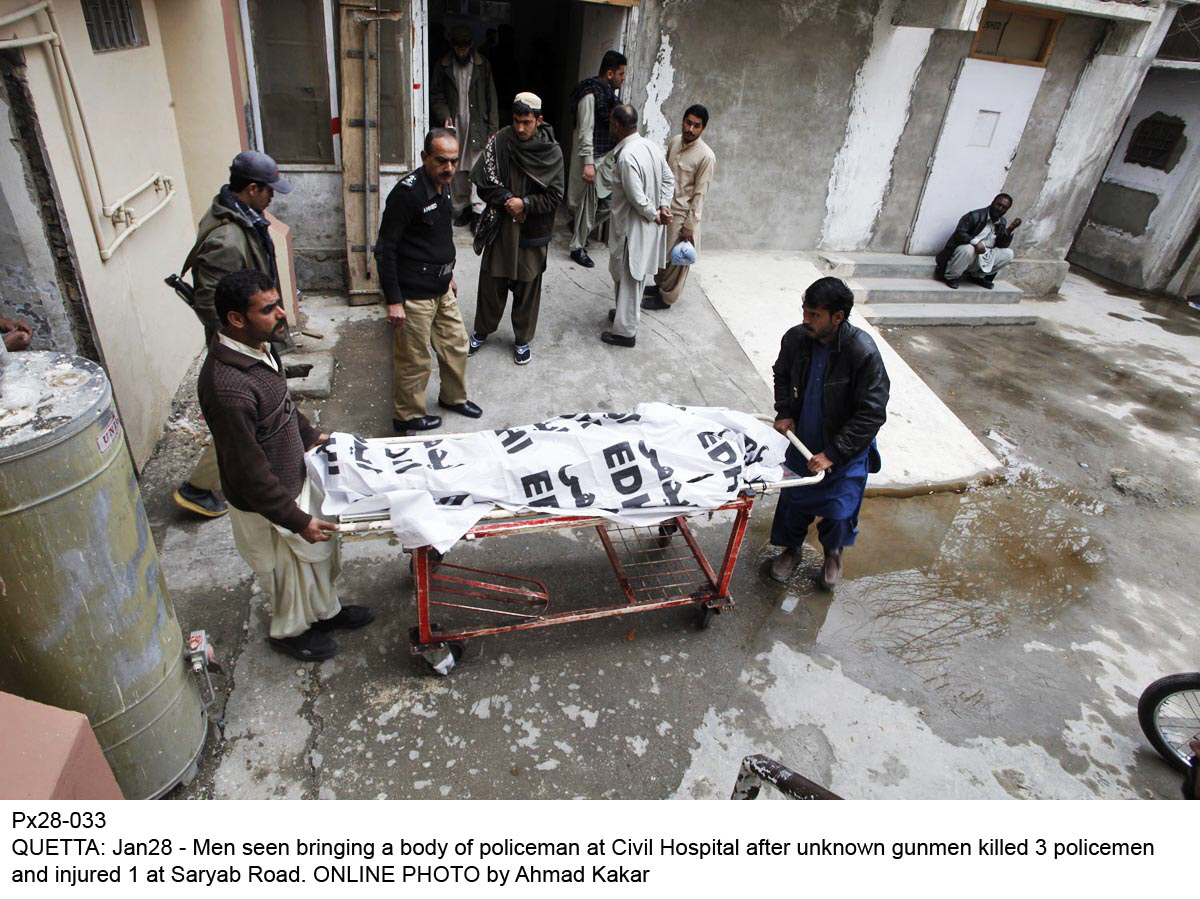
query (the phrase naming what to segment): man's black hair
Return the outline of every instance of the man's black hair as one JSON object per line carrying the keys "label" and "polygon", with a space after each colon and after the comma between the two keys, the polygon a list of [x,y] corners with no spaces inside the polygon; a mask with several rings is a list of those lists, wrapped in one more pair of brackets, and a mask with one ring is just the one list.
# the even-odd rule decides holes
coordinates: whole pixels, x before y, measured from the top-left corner
{"label": "man's black hair", "polygon": [[1003,198],[1008,200],[1009,206],[1011,207],[1013,203],[1013,198],[1008,193],[1001,193],[997,194],[993,201],[993,202],[997,199]]}
{"label": "man's black hair", "polygon": [[435,140],[448,137],[457,140],[457,135],[454,129],[442,127],[436,127],[429,130],[425,136],[424,141],[424,152],[430,155],[433,151],[433,144]]}
{"label": "man's black hair", "polygon": [[246,177],[230,174],[229,185],[231,192],[238,193],[246,189],[249,185],[257,183],[262,184]]}
{"label": "man's black hair", "polygon": [[709,114],[707,108],[700,104],[694,104],[685,109],[684,116],[685,120],[689,116],[693,116],[701,121],[703,126],[706,127],[709,119]]}
{"label": "man's black hair", "polygon": [[628,65],[626,56],[618,51],[610,49],[604,53],[600,65],[598,74],[602,77],[609,70],[617,71],[620,67]]}
{"label": "man's black hair", "polygon": [[535,110],[527,104],[523,102],[514,102],[512,109],[513,116],[524,115],[532,115],[536,118],[542,115],[542,109]]}
{"label": "man's black hair", "polygon": [[843,311],[848,316],[854,304],[853,291],[841,280],[834,277],[824,277],[812,283],[805,292],[803,300],[803,306],[828,309],[831,314],[838,311]]}
{"label": "man's black hair", "polygon": [[624,132],[636,131],[638,120],[638,114],[636,110],[632,105],[626,104],[622,104],[615,106],[612,112],[612,117]]}
{"label": "man's black hair", "polygon": [[223,325],[228,324],[227,315],[234,310],[245,317],[247,312],[250,298],[255,294],[276,288],[275,283],[270,276],[256,269],[244,269],[224,275],[216,285],[214,303],[219,322]]}

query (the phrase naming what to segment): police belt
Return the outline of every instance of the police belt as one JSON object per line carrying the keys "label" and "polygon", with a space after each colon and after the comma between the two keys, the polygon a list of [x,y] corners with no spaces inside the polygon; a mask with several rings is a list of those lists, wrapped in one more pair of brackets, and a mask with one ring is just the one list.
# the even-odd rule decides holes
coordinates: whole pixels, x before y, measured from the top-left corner
{"label": "police belt", "polygon": [[431,275],[439,277],[453,276],[454,263],[438,264],[432,264],[419,262],[411,260],[402,260],[402,265],[407,272],[419,274]]}

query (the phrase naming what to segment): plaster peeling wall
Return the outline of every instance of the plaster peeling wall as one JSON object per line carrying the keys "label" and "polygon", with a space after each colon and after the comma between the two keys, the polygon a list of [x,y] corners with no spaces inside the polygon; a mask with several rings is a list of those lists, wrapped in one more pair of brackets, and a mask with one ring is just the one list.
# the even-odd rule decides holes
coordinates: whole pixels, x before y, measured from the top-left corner
{"label": "plaster peeling wall", "polygon": [[888,0],[880,9],[874,24],[870,54],[856,75],[850,116],[844,142],[835,160],[826,203],[826,214],[819,245],[823,249],[855,250],[865,248],[870,240],[892,173],[894,157],[909,116],[911,92],[928,50],[933,29],[894,27],[892,19],[900,0]]}
{"label": "plaster peeling wall", "polygon": [[[1087,206],[1152,60],[1151,56],[1110,55],[1102,51],[1091,59],[1082,73],[1058,132],[1047,168],[1046,179],[1036,202],[1025,218],[1024,245],[1041,247],[1040,256],[1065,258]],[[1168,8],[1148,30],[1151,34],[1136,43],[1140,47],[1158,47],[1173,17],[1173,8]],[[1118,52],[1126,47],[1111,34],[1106,46],[1115,45]]]}
{"label": "plaster peeling wall", "polygon": [[660,45],[646,89],[646,100],[644,108],[644,133],[647,138],[664,146],[671,135],[671,123],[663,113],[662,106],[670,96],[674,85],[674,70],[671,63],[672,50],[670,36],[664,33],[660,39]]}

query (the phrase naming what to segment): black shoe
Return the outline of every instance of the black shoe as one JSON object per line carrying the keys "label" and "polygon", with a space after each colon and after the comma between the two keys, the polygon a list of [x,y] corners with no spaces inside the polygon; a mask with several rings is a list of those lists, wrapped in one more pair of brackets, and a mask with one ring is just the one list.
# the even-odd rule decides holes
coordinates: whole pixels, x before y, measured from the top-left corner
{"label": "black shoe", "polygon": [[643,294],[643,298],[660,297],[661,293],[660,288],[656,285],[649,285],[644,288]]}
{"label": "black shoe", "polygon": [[513,351],[514,361],[516,365],[525,365],[529,363],[531,359],[531,351],[529,345],[514,345]]}
{"label": "black shoe", "polygon": [[992,278],[968,275],[968,279],[973,283],[987,290],[992,290],[994,286]]}
{"label": "black shoe", "polygon": [[469,342],[468,349],[468,356],[472,356],[483,346],[486,341],[486,336],[480,337],[473,333],[468,335]]}
{"label": "black shoe", "polygon": [[642,310],[654,311],[667,310],[671,309],[671,305],[662,300],[658,295],[643,297],[641,304]]}
{"label": "black shoe", "polygon": [[303,661],[320,661],[333,657],[337,651],[337,643],[327,634],[311,628],[299,635],[283,638],[269,637],[269,643],[273,649]]}
{"label": "black shoe", "polygon": [[174,501],[181,507],[198,515],[209,518],[216,518],[225,515],[229,509],[226,502],[217,497],[212,491],[202,490],[193,486],[187,482],[183,482],[173,493]]}
{"label": "black shoe", "polygon": [[943,282],[944,282],[946,286],[952,289],[958,289],[960,284],[960,280],[958,279],[943,278]]}
{"label": "black shoe", "polygon": [[618,335],[608,331],[603,331],[600,338],[604,343],[612,345],[630,348],[634,347],[636,343],[636,338]]}
{"label": "black shoe", "polygon": [[592,268],[596,265],[585,249],[581,248],[571,252],[570,255],[571,260],[584,267],[588,268]]}
{"label": "black shoe", "polygon": [[393,419],[393,425],[395,432],[402,433],[409,431],[422,431],[435,429],[441,426],[442,420],[440,416],[434,415],[425,415],[417,418],[406,420]]}
{"label": "black shoe", "polygon": [[375,613],[371,608],[357,605],[343,605],[338,613],[327,619],[316,621],[311,626],[312,630],[326,632],[338,629],[354,629],[362,627],[372,622],[375,618]]}
{"label": "black shoe", "polygon": [[477,419],[482,416],[482,409],[476,404],[468,400],[461,403],[452,404],[444,402],[439,399],[438,404],[441,408],[449,410],[470,418]]}

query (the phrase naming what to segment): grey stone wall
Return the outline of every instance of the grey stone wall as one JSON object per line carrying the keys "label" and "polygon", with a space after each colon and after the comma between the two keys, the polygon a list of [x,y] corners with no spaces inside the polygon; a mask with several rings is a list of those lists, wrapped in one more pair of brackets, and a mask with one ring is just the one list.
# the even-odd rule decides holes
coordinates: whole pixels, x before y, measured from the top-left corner
{"label": "grey stone wall", "polygon": [[[844,140],[855,76],[869,51],[873,21],[880,0],[787,0],[778,3],[765,0],[647,0],[640,8],[636,47],[632,48],[627,95],[646,121],[648,86],[661,91],[669,73],[670,91],[660,109],[676,134],[685,108],[696,101],[707,106],[712,117],[704,137],[717,155],[716,178],[706,202],[704,242],[706,247],[796,250],[815,248],[820,237],[833,161]],[[653,67],[667,43],[670,47],[670,66],[660,65],[657,80]]]}

